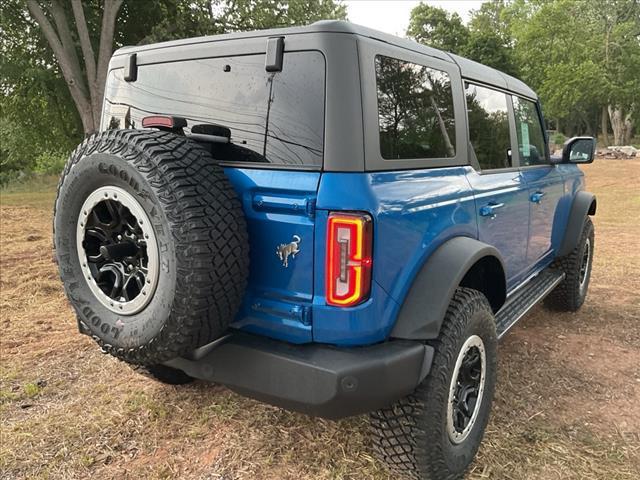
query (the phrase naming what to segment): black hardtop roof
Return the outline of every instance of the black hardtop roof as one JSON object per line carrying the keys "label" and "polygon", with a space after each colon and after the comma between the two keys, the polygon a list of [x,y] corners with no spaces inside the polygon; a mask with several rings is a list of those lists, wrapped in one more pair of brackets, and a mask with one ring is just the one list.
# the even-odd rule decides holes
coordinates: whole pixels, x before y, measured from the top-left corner
{"label": "black hardtop roof", "polygon": [[315,33],[342,34],[353,34],[384,42],[402,48],[457,64],[461,71],[461,75],[465,78],[501,88],[532,98],[537,99],[535,92],[523,82],[498,70],[468,59],[402,38],[373,29],[345,21],[335,20],[322,20],[306,26],[270,29],[190,38],[139,46],[130,46],[119,48],[113,56],[124,55],[130,53],[198,44],[242,39]]}

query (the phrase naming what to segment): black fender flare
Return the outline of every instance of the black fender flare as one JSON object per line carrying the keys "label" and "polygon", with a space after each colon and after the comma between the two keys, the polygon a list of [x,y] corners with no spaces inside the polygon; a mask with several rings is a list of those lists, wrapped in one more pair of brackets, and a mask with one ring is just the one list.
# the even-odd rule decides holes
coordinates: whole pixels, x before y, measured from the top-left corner
{"label": "black fender flare", "polygon": [[437,338],[448,307],[456,290],[467,277],[468,273],[478,266],[491,267],[492,277],[488,279],[481,275],[480,283],[472,286],[490,286],[496,293],[490,296],[489,300],[494,312],[498,311],[506,299],[506,284],[504,264],[497,249],[476,239],[465,237],[455,237],[445,242],[426,260],[414,279],[401,307],[390,336],[396,338],[418,340],[424,340]]}
{"label": "black fender flare", "polygon": [[568,255],[578,244],[585,220],[588,215],[595,215],[597,204],[596,197],[593,193],[581,191],[576,194],[572,203],[566,228],[560,248],[557,254],[558,258]]}

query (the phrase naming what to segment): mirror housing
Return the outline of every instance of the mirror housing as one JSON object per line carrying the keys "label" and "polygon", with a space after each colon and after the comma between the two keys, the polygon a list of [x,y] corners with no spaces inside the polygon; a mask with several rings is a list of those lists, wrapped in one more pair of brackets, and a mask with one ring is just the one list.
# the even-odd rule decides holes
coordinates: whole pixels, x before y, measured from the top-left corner
{"label": "mirror housing", "polygon": [[583,136],[579,137],[572,137],[564,143],[562,153],[562,163],[586,164],[593,162],[596,148],[596,140],[592,137]]}

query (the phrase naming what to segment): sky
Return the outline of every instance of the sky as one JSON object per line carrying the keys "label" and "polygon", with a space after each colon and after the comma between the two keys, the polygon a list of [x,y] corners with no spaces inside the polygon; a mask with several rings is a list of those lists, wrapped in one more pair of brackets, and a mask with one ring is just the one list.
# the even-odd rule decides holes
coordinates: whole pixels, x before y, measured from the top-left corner
{"label": "sky", "polygon": [[[419,1],[403,0],[349,0],[344,2],[347,6],[349,20],[354,23],[404,37],[408,26],[411,9],[420,3]],[[482,0],[446,0],[432,1],[426,0],[427,4],[445,9],[450,12],[457,12],[465,23],[469,20],[471,10],[477,10],[483,2]]]}

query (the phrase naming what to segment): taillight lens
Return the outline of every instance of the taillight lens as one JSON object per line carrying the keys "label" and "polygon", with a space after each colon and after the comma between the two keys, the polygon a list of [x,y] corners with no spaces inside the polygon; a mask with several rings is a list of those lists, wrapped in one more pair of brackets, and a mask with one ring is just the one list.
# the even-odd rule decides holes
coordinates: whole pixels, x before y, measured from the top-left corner
{"label": "taillight lens", "polygon": [[367,299],[369,295],[371,283],[372,256],[372,225],[371,218],[365,214],[359,214],[331,213],[328,218],[326,273],[326,300],[329,305],[346,307],[355,305]]}

